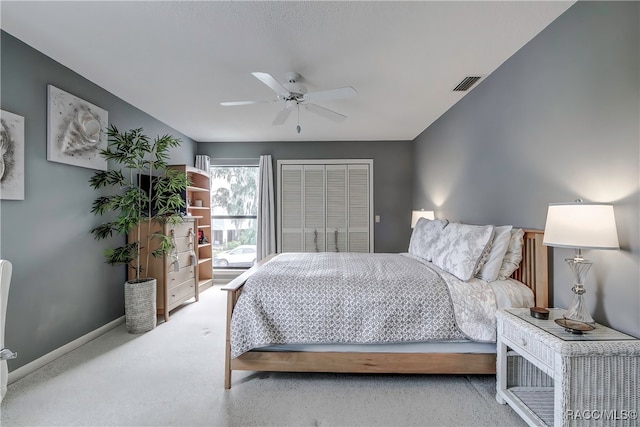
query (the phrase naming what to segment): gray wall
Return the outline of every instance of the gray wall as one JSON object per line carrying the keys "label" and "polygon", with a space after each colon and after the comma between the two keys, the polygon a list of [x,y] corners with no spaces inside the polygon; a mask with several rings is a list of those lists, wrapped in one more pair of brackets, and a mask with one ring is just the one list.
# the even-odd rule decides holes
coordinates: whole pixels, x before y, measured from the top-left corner
{"label": "gray wall", "polygon": [[47,85],[52,84],[108,111],[109,121],[122,130],[140,127],[151,137],[169,133],[183,140],[182,148],[171,153],[171,163],[194,164],[195,142],[128,104],[6,33],[1,32],[1,109],[25,117],[25,201],[1,200],[0,205],[0,256],[11,261],[14,267],[7,312],[5,344],[19,354],[19,358],[8,362],[10,371],[20,367],[123,315],[123,283],[125,279],[125,267],[111,267],[104,263],[102,254],[109,242],[96,242],[88,231],[101,221],[90,212],[91,204],[98,193],[89,188],[88,181],[94,170],[46,161],[46,146]]}
{"label": "gray wall", "polygon": [[[198,143],[197,153],[220,158],[255,158],[266,153],[277,159],[374,158],[375,212],[383,221],[375,226],[375,252],[399,252],[407,249],[411,208],[435,209],[438,216],[473,223],[511,224],[542,229],[548,202],[583,200],[614,202],[622,251],[587,251],[587,256],[595,262],[587,282],[587,300],[596,320],[640,336],[640,270],[639,118],[640,114],[638,2],[579,2],[477,87],[413,142],[326,142]],[[0,37],[1,108],[25,117],[25,201],[0,201],[0,256],[14,262],[14,272],[7,315],[6,344],[21,355],[8,365],[11,371],[123,315],[124,270],[103,264],[101,254],[109,242],[95,242],[88,231],[100,221],[88,212],[96,193],[86,184],[94,171],[46,161],[46,86],[50,83],[109,111],[109,121],[124,129],[143,126],[148,136],[170,133],[184,140],[182,148],[173,152],[171,162],[192,164],[196,143],[3,32]],[[571,299],[569,271],[562,259],[572,254],[567,250],[554,250],[554,306],[567,306]]]}
{"label": "gray wall", "polygon": [[[414,205],[435,209],[439,217],[474,223],[510,224],[541,229],[545,225],[547,203],[569,201],[579,198],[590,201],[613,203],[622,251],[586,251],[585,256],[595,262],[587,279],[587,303],[595,320],[640,337],[640,257],[639,144],[640,109],[639,30],[640,4],[636,2],[578,2],[485,80],[414,141]],[[571,249],[554,249],[553,254],[553,305],[566,308],[571,301],[571,274],[563,259],[574,255]]]}
{"label": "gray wall", "polygon": [[[232,143],[198,143],[198,154],[205,154],[213,158],[257,158],[263,154],[272,154],[275,175],[277,160],[292,159],[348,159],[369,158],[374,160],[374,214],[381,216],[381,222],[374,225],[374,252],[406,252],[410,238],[411,204],[411,161],[412,145],[408,142],[365,141],[367,142],[290,142]],[[274,185],[277,180],[274,175]]]}

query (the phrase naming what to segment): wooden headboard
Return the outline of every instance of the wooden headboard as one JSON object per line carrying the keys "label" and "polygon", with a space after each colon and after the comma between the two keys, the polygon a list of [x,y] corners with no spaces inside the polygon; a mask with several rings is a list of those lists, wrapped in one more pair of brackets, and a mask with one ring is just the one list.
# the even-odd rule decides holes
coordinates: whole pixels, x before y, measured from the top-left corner
{"label": "wooden headboard", "polygon": [[548,257],[547,247],[542,244],[543,240],[543,231],[539,230],[525,230],[523,250],[523,259],[518,269],[513,273],[512,277],[528,286],[534,293],[536,307],[548,307],[549,301],[549,280]]}

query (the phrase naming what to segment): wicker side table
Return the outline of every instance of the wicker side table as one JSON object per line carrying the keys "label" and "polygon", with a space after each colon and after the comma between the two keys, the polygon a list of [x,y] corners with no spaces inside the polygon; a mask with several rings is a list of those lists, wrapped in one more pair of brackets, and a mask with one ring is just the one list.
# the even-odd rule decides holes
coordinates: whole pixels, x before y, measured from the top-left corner
{"label": "wicker side table", "polygon": [[528,309],[507,309],[498,312],[497,365],[497,390],[496,399],[501,403],[508,403],[529,425],[580,426],[639,426],[638,411],[640,407],[640,340],[601,325],[596,325],[596,329],[582,335],[571,334],[555,323],[554,319],[562,317],[564,310],[550,309],[549,321],[531,318]]}

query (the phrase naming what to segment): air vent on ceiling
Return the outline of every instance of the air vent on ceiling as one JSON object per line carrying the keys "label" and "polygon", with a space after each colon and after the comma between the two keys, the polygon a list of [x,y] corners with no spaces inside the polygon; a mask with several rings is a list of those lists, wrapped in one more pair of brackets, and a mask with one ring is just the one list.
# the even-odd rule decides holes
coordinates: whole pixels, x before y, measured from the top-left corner
{"label": "air vent on ceiling", "polygon": [[455,91],[466,91],[470,89],[477,81],[481,79],[481,77],[479,76],[469,76],[471,77],[466,77],[452,90]]}

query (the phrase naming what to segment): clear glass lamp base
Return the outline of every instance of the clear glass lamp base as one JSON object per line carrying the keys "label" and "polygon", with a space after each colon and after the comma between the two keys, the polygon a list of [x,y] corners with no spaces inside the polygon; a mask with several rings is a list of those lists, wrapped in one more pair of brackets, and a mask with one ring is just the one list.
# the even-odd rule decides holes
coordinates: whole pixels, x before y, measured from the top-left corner
{"label": "clear glass lamp base", "polygon": [[586,275],[592,264],[591,262],[580,257],[571,258],[565,259],[571,269],[574,276],[574,286],[571,288],[575,295],[573,301],[567,310],[563,317],[566,319],[582,322],[590,324],[596,324],[586,307],[584,296],[586,292],[583,285]]}

